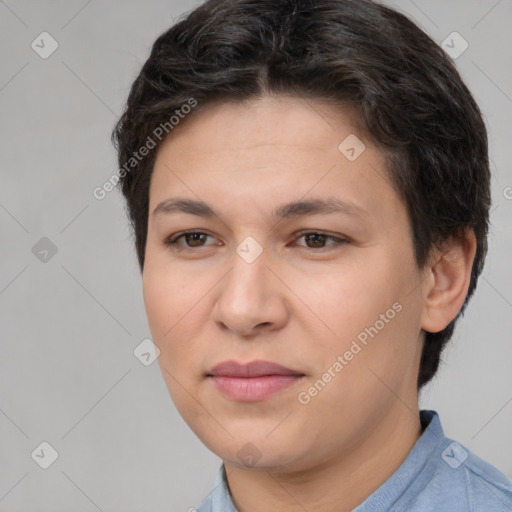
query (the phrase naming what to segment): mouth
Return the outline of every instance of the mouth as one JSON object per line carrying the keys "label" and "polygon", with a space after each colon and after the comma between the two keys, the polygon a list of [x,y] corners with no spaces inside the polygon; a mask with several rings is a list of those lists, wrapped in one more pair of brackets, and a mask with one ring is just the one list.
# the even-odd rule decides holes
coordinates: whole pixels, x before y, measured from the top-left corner
{"label": "mouth", "polygon": [[245,364],[241,364],[234,361],[225,361],[215,366],[207,373],[207,377],[219,392],[231,399],[244,402],[252,402],[261,401],[293,385],[305,376],[302,372],[285,367],[276,363],[265,361],[252,361]]}

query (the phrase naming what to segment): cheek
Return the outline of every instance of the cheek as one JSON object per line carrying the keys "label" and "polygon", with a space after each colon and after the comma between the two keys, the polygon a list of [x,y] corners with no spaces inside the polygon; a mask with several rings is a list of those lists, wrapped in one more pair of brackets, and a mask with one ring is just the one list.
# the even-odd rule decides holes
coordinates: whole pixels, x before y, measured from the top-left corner
{"label": "cheek", "polygon": [[338,338],[353,337],[380,318],[379,315],[389,309],[398,298],[400,285],[393,277],[391,269],[383,259],[370,261],[361,259],[359,263],[343,269],[323,274],[313,281],[306,279],[301,281],[304,294],[314,307],[319,316],[330,328]]}
{"label": "cheek", "polygon": [[175,375],[182,374],[189,371],[197,361],[197,344],[194,340],[199,338],[201,327],[206,321],[201,317],[206,314],[205,310],[208,306],[207,299],[207,293],[210,287],[202,280],[180,272],[175,269],[171,272],[160,267],[148,265],[143,275],[143,294],[148,324],[155,344],[160,350],[159,362]]}
{"label": "cheek", "polygon": [[187,318],[186,314],[191,308],[187,295],[187,288],[175,278],[175,274],[160,271],[147,266],[143,278],[143,296],[148,324],[155,343],[161,351],[161,357],[165,357],[168,352],[174,349],[177,332],[182,328],[182,324]]}
{"label": "cheek", "polygon": [[193,339],[197,337],[201,323],[197,317],[204,312],[204,302],[198,301],[208,290],[207,284],[194,272],[195,276],[185,269],[179,267],[166,256],[164,252],[149,243],[146,249],[146,257],[143,275],[143,295],[147,318],[153,341],[160,351],[158,362],[169,393],[180,415],[188,422],[195,424],[194,417],[202,414],[193,398],[197,393],[197,365],[201,358],[201,353]]}
{"label": "cheek", "polygon": [[[320,276],[313,282],[308,281],[308,300],[318,317],[318,333],[323,333],[315,343],[318,349],[322,346],[322,364],[329,367],[338,355],[342,355],[347,351],[358,352],[348,355],[352,367],[362,367],[358,371],[359,377],[370,377],[368,368],[390,370],[401,365],[407,366],[415,356],[420,310],[414,294],[410,294],[414,281],[417,277],[413,262],[398,261],[392,256],[381,252],[378,258],[374,257],[359,261],[348,269]],[[306,281],[301,281],[302,290],[306,291]]]}
{"label": "cheek", "polygon": [[155,343],[160,342],[164,334],[170,327],[170,323],[171,319],[168,312],[173,311],[173,293],[167,289],[165,276],[159,278],[146,264],[143,277],[143,295],[145,308],[149,326],[152,334],[155,339]]}

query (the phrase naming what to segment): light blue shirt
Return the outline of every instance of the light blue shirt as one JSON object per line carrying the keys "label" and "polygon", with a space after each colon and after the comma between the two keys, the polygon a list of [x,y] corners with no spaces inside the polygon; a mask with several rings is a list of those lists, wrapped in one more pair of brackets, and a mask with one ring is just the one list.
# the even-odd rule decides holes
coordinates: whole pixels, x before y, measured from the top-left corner
{"label": "light blue shirt", "polygon": [[[437,412],[424,410],[419,413],[424,430],[407,457],[398,469],[373,493],[362,503],[353,510],[353,512],[484,512],[512,512],[512,482],[501,472],[472,453],[466,448],[445,436]],[[232,501],[227,483],[224,465],[222,464],[215,479],[213,491],[199,507],[196,512],[238,512]]]}

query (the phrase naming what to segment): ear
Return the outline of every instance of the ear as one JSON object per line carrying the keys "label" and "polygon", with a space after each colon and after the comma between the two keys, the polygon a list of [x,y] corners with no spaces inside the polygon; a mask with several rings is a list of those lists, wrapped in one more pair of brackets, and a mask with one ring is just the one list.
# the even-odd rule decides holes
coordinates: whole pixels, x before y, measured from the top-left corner
{"label": "ear", "polygon": [[442,331],[457,315],[461,309],[467,294],[470,282],[472,267],[476,251],[476,239],[472,229],[467,229],[462,236],[451,238],[444,243],[442,249],[437,248],[432,251],[431,258],[425,269],[426,275],[424,282],[424,303],[421,326],[423,330],[434,333]]}

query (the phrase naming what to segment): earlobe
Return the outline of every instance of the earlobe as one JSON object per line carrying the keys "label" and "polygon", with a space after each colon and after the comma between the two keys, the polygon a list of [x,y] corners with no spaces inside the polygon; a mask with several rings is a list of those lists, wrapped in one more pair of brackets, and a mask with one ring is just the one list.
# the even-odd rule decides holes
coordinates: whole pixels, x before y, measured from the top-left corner
{"label": "earlobe", "polygon": [[421,328],[426,331],[434,333],[442,331],[457,315],[462,307],[468,291],[473,263],[476,251],[476,239],[472,229],[467,229],[463,236],[451,239],[445,243],[443,249],[435,249],[432,255],[432,263],[425,269],[428,273],[424,288],[424,304]]}

